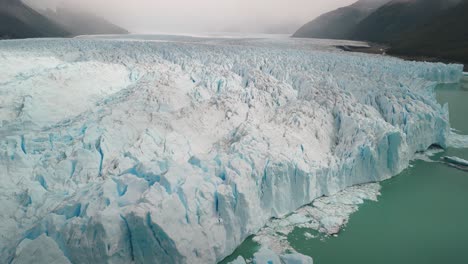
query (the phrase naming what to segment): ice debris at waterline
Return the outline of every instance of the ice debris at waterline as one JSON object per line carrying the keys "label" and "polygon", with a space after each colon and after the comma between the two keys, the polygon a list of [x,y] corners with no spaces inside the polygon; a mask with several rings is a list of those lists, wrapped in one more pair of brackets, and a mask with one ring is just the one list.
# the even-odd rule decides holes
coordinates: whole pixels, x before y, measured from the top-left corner
{"label": "ice debris at waterline", "polygon": [[[254,254],[254,257],[252,263],[257,264],[313,264],[313,260],[311,257],[307,256],[297,253],[293,253],[278,255],[276,253],[265,247],[262,247],[258,252]],[[228,264],[245,264],[251,262],[246,262],[243,257],[239,257]]]}
{"label": "ice debris at waterline", "polygon": [[258,264],[313,264],[313,260],[311,257],[307,256],[297,253],[293,253],[285,254],[278,256],[276,253],[265,247],[262,247],[257,253],[256,252],[252,261],[246,261],[243,257],[239,256],[238,258],[228,264],[245,264],[249,263]]}
{"label": "ice debris at waterline", "polygon": [[[434,147],[434,146],[423,152],[419,152],[415,154],[413,160],[420,160],[431,163],[435,162],[439,162],[436,160],[432,158],[437,154],[445,151],[445,150],[439,147]],[[412,164],[408,167],[412,167],[413,166]]]}
{"label": "ice debris at waterline", "polygon": [[397,174],[407,167],[415,152],[423,151],[433,144],[445,146],[450,129],[447,109],[436,102],[434,90],[435,84],[458,82],[462,75],[462,66],[401,61],[395,58],[321,50],[314,40],[210,39],[194,39],[190,41],[140,41],[81,39],[57,39],[0,41],[0,135],[0,263],[27,263],[30,252],[35,252],[35,263],[48,263],[51,258],[74,263],[215,263],[230,254],[246,237],[259,231],[270,218],[284,216],[320,196],[334,194],[349,186],[383,180]]}
{"label": "ice debris at waterline", "polygon": [[[296,251],[289,245],[288,236],[295,228],[304,228],[317,231],[327,236],[337,235],[342,228],[347,224],[351,215],[358,210],[358,206],[365,202],[363,200],[377,201],[380,191],[380,184],[376,183],[368,183],[370,184],[359,185],[347,188],[345,190],[331,196],[318,198],[311,204],[300,208],[293,213],[281,219],[272,219],[254,236],[253,240],[265,247],[269,248],[277,254],[282,254]],[[314,235],[308,233],[306,237],[314,238]]]}

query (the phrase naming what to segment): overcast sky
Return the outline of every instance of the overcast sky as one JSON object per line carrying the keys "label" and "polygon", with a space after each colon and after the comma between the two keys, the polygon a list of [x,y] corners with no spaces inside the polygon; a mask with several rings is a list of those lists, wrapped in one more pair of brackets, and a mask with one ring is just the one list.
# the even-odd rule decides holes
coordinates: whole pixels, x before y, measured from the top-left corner
{"label": "overcast sky", "polygon": [[225,31],[255,32],[282,29],[294,30],[299,26],[323,13],[354,2],[357,0],[25,0],[35,6],[46,7],[54,7],[60,3],[79,5],[86,7],[135,33],[168,32],[202,32]]}

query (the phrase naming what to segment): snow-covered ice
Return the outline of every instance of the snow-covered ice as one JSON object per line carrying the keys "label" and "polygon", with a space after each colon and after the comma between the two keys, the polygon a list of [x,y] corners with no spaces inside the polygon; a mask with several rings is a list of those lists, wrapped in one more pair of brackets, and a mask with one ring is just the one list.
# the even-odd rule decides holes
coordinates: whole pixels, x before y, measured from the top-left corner
{"label": "snow-covered ice", "polygon": [[[61,263],[215,263],[231,253],[248,236],[257,232],[273,217],[282,217],[324,195],[335,194],[349,186],[388,179],[407,167],[415,152],[423,151],[434,144],[446,146],[449,133],[448,110],[436,103],[434,88],[440,82],[458,82],[462,75],[462,66],[402,61],[398,59],[371,55],[344,53],[311,40],[277,39],[168,38],[158,41],[136,41],[105,39],[49,39],[0,42],[0,202],[0,263],[28,263],[32,251],[38,264],[55,259]],[[324,228],[333,228],[335,221],[330,220]]]}

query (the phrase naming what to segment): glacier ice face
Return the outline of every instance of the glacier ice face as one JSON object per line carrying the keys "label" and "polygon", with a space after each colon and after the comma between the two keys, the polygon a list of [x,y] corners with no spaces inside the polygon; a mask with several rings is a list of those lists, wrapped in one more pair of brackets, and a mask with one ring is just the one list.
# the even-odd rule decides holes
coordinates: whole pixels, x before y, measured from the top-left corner
{"label": "glacier ice face", "polygon": [[271,218],[283,216],[323,195],[334,194],[348,186],[387,179],[405,168],[416,151],[422,151],[434,144],[446,146],[449,130],[448,111],[435,101],[434,88],[438,82],[457,82],[462,74],[462,66],[411,62],[385,57],[343,53],[327,47],[322,49],[314,40],[216,39],[163,39],[156,41],[103,40],[95,39],[61,39],[6,41],[0,42],[0,116],[2,120],[0,127],[0,262],[22,261],[29,252],[37,252],[38,261],[47,261],[52,256],[63,256],[71,263],[215,263],[231,253],[247,236],[256,232]]}

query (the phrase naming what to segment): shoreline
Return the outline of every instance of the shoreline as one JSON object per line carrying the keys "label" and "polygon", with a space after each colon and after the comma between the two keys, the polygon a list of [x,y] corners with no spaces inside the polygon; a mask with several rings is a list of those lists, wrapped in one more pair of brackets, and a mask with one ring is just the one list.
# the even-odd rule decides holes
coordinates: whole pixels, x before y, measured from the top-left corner
{"label": "shoreline", "polygon": [[381,44],[373,43],[368,43],[369,46],[367,47],[348,45],[339,45],[335,47],[341,50],[349,52],[354,52],[371,54],[375,54],[394,57],[402,59],[408,61],[431,62],[436,63],[434,62],[439,62],[449,64],[461,64],[465,67],[463,70],[464,74],[468,74],[468,64],[466,63],[458,62],[451,60],[434,57],[426,56],[420,56],[400,55],[392,53],[388,53],[390,46]]}

